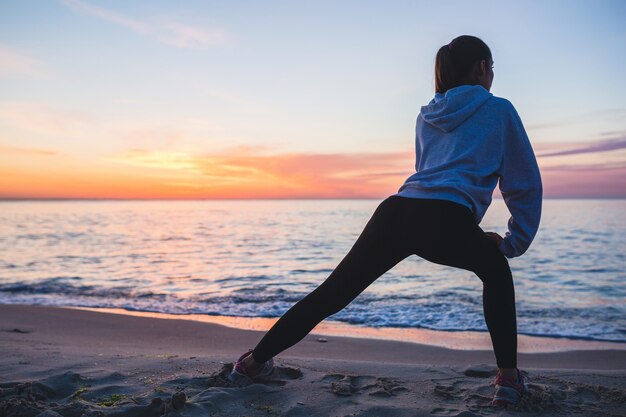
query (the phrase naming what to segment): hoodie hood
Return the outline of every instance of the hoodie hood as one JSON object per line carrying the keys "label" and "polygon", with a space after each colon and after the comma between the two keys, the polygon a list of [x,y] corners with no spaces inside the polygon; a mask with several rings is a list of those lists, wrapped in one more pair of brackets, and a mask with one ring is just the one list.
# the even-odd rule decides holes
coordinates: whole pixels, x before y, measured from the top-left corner
{"label": "hoodie hood", "polygon": [[436,127],[444,132],[451,132],[463,123],[471,116],[493,95],[480,85],[463,85],[449,90],[444,94],[438,92],[428,105],[421,107],[421,115],[425,122]]}

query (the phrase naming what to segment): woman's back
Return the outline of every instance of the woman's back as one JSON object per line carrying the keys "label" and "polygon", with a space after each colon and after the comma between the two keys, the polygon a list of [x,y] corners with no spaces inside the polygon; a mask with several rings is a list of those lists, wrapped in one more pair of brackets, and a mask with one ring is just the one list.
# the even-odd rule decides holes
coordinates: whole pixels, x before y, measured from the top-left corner
{"label": "woman's back", "polygon": [[541,179],[532,148],[518,115],[512,104],[506,99],[495,97],[480,85],[464,85],[436,94],[430,104],[423,106],[417,119],[415,146],[416,152],[415,173],[408,178],[395,195],[403,197],[445,199],[461,204],[471,209],[477,224],[481,221],[492,200],[493,191],[498,183],[509,208],[516,221],[509,224],[511,230],[507,241],[503,243],[502,251],[510,257],[518,256],[527,249],[538,227],[541,203]]}
{"label": "woman's back", "polygon": [[422,196],[427,198],[452,197],[455,201],[468,207],[474,212],[477,222],[481,220],[488,205],[497,182],[503,151],[505,120],[507,116],[507,109],[502,100],[497,98],[480,86],[465,85],[449,90],[445,94],[437,94],[429,104],[423,107],[417,119],[415,143],[416,157],[415,166],[416,172],[407,179],[398,192],[399,195],[415,197]]}

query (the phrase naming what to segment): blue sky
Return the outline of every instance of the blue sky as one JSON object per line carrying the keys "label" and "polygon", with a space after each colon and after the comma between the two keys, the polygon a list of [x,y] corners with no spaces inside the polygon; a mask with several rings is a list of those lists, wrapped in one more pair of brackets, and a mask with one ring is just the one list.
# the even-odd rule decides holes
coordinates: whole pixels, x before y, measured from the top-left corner
{"label": "blue sky", "polygon": [[[548,171],[560,166],[601,168],[609,161],[612,187],[626,196],[626,186],[613,169],[626,169],[626,107],[624,97],[626,1],[438,1],[254,1],[211,2],[121,1],[66,0],[60,1],[0,1],[0,148],[19,166],[41,165],[41,151],[100,164],[125,161],[132,166],[128,152],[142,151],[168,161],[162,169],[189,169],[188,159],[210,155],[265,154],[399,154],[412,152],[414,122],[420,106],[431,100],[434,88],[433,65],[437,49],[462,33],[480,36],[491,48],[495,64],[492,92],[513,102],[522,118],[537,153],[571,152],[565,156],[551,156],[539,161]],[[387,185],[401,182],[403,175],[395,167]],[[570,150],[594,148],[593,152],[574,152]]]}

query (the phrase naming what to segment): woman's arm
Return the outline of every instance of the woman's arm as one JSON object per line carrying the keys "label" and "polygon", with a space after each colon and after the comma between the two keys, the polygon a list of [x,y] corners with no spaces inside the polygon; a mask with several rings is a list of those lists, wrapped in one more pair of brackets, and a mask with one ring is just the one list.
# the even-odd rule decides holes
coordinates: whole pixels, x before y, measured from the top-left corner
{"label": "woman's arm", "polygon": [[511,105],[509,120],[507,124],[504,149],[499,181],[499,187],[503,198],[511,215],[508,224],[508,229],[503,240],[499,244],[500,251],[508,258],[520,256],[528,249],[536,234],[539,226],[542,206],[542,183],[540,173],[533,150],[520,118],[515,108]]}

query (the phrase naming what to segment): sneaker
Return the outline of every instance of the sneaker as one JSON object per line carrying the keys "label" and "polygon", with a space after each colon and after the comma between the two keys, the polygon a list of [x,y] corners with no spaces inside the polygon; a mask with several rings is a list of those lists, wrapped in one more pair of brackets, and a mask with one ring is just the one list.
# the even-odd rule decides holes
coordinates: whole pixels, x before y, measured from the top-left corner
{"label": "sneaker", "polygon": [[498,374],[494,382],[495,386],[495,394],[492,403],[493,405],[506,408],[509,405],[516,405],[527,391],[526,381],[524,375],[516,367],[517,380],[513,381]]}
{"label": "sneaker", "polygon": [[247,385],[264,378],[270,375],[274,369],[274,364],[273,359],[269,359],[268,361],[264,362],[262,367],[254,371],[246,368],[243,362],[244,359],[254,351],[250,349],[239,358],[234,365],[232,370],[228,377],[229,380],[238,385],[243,386]]}

